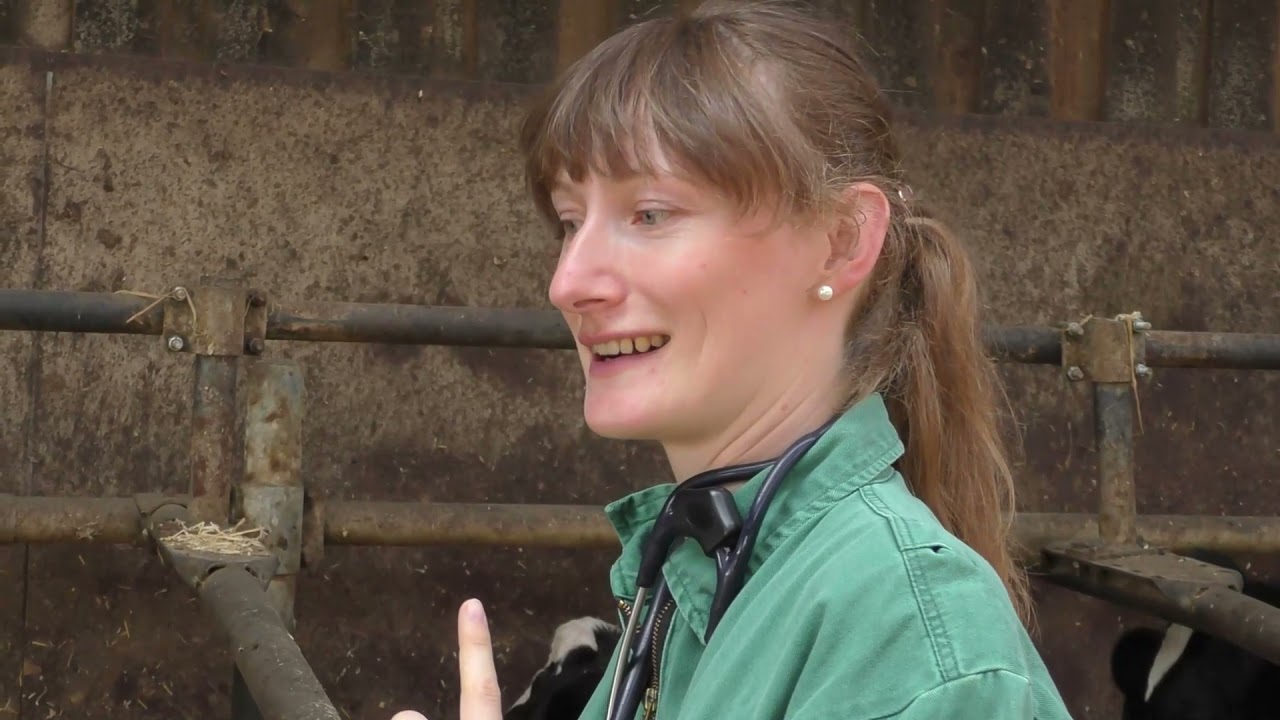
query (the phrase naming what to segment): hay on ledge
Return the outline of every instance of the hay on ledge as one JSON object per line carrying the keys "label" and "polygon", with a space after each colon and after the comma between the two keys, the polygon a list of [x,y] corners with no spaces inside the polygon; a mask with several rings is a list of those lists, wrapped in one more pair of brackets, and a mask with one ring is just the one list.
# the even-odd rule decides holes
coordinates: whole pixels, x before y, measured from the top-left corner
{"label": "hay on ledge", "polygon": [[232,555],[253,555],[268,554],[269,551],[262,541],[265,531],[261,528],[239,529],[243,521],[232,528],[223,528],[213,523],[205,522],[185,527],[164,539],[172,550],[191,551]]}

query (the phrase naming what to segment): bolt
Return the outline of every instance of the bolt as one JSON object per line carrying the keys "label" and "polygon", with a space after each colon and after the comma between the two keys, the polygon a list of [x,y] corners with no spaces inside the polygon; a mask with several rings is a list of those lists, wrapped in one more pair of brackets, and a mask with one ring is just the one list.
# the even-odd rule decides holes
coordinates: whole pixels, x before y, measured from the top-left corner
{"label": "bolt", "polygon": [[1073,322],[1067,325],[1067,333],[1071,336],[1076,337],[1080,337],[1084,335],[1084,330],[1080,323]]}
{"label": "bolt", "polygon": [[1134,329],[1139,332],[1144,332],[1150,330],[1152,326],[1149,322],[1143,320],[1139,320],[1134,323]]}
{"label": "bolt", "polygon": [[1067,376],[1070,380],[1077,381],[1084,379],[1084,373],[1080,367],[1076,366],[1070,366],[1067,371]]}
{"label": "bolt", "polygon": [[263,307],[266,303],[266,297],[259,291],[254,290],[250,292],[248,297],[250,305],[253,307]]}
{"label": "bolt", "polygon": [[1151,369],[1144,364],[1136,364],[1135,372],[1138,377],[1147,377],[1151,375]]}
{"label": "bolt", "polygon": [[264,341],[259,338],[252,338],[247,341],[246,346],[246,350],[249,354],[258,355],[264,351],[265,347]]}
{"label": "bolt", "polygon": [[178,352],[182,350],[185,346],[184,340],[179,336],[170,336],[167,342],[167,346],[171,351]]}
{"label": "bolt", "polygon": [[184,301],[188,299],[189,295],[187,289],[181,286],[175,286],[172,292],[174,298],[179,301]]}

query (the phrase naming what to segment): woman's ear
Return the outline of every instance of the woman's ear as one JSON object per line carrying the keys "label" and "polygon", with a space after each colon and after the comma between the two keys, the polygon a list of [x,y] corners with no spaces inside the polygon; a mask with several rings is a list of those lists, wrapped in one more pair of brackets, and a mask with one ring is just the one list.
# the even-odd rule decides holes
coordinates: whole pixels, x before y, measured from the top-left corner
{"label": "woman's ear", "polygon": [[837,211],[833,216],[827,230],[830,252],[825,264],[822,283],[831,287],[836,295],[841,295],[852,291],[864,283],[871,274],[881,253],[890,222],[890,204],[883,191],[873,183],[863,182],[851,185],[842,193]]}

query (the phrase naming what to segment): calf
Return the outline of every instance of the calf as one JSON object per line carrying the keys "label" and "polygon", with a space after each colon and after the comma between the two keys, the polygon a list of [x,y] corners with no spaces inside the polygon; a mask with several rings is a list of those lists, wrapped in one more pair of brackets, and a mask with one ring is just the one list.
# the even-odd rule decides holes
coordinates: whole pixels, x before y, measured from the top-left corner
{"label": "calf", "polygon": [[618,627],[592,617],[581,617],[563,624],[555,631],[547,664],[536,673],[531,683],[524,693],[504,714],[504,720],[578,720],[588,701],[602,680],[621,633]]}
{"label": "calf", "polygon": [[[1124,697],[1123,720],[1256,720],[1280,718],[1280,667],[1221,639],[1174,624],[1160,630],[1145,628],[1132,629],[1121,636],[1112,650],[1111,669],[1113,681]],[[1280,586],[1252,580],[1244,572],[1243,594],[1274,606],[1280,606]],[[1230,560],[1197,552],[1196,559],[1240,571]]]}

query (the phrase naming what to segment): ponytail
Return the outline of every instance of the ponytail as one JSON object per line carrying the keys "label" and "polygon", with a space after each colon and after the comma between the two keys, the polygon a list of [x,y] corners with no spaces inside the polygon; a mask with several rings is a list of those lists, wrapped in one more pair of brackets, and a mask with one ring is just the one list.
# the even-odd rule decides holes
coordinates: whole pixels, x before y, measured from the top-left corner
{"label": "ponytail", "polygon": [[897,207],[870,293],[853,322],[850,366],[854,400],[874,391],[881,392],[907,447],[901,469],[914,494],[930,508],[945,528],[980,554],[1000,577],[1020,618],[1029,625],[1031,610],[1027,580],[1012,551],[1013,479],[1000,431],[997,397],[1003,397],[996,370],[985,352],[980,315],[981,306],[974,269],[961,243],[939,222],[925,216],[906,216],[905,201]]}

